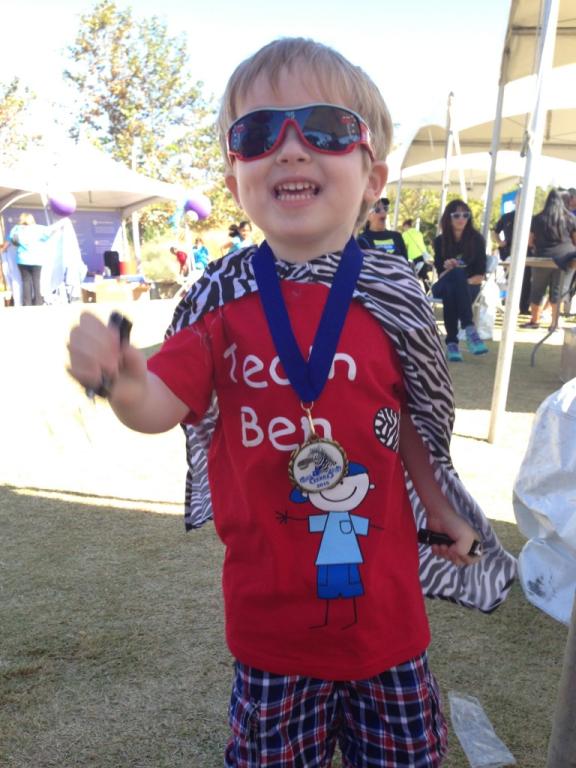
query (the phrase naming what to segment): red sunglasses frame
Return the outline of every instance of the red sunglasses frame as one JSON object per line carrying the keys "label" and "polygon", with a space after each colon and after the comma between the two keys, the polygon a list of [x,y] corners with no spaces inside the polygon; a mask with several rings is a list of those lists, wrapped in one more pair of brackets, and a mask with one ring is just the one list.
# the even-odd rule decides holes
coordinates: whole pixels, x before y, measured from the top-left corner
{"label": "red sunglasses frame", "polygon": [[[322,154],[337,156],[345,155],[351,153],[356,147],[361,146],[367,150],[372,160],[376,159],[370,141],[370,131],[364,119],[351,109],[337,105],[325,103],[313,103],[290,108],[264,107],[256,110],[252,110],[234,121],[227,132],[227,142],[228,154],[230,158],[236,158],[242,162],[250,162],[264,158],[275,152],[284,140],[287,128],[290,124],[294,127],[302,143],[313,151]],[[315,107],[332,107],[349,114],[357,121],[361,138],[352,142],[340,151],[321,149],[307,140],[296,118],[291,115],[300,110],[309,109]],[[271,147],[263,153],[248,158],[231,149],[231,136],[235,127],[248,116],[263,111],[269,111],[286,114],[277,136]]]}

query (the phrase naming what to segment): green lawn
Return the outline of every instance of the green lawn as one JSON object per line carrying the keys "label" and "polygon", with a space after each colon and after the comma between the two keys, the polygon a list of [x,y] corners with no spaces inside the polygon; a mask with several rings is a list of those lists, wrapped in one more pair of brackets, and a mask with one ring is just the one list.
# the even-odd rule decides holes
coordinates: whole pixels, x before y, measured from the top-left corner
{"label": "green lawn", "polygon": [[[64,373],[65,332],[78,308],[60,314],[48,308],[30,308],[31,314],[0,315],[0,333],[9,341],[16,321],[34,354],[18,355],[19,345],[6,342],[4,362],[10,361],[0,387],[3,409],[3,437],[0,467],[0,765],[5,768],[220,768],[227,735],[227,703],[233,668],[223,638],[220,580],[221,547],[211,526],[185,535],[180,510],[184,471],[183,442],[179,430],[157,437],[135,435],[117,424],[103,404],[91,405]],[[489,617],[439,602],[428,602],[433,635],[431,661],[446,702],[450,689],[477,697],[521,768],[543,768],[567,630],[530,606],[516,584],[505,604]],[[546,344],[533,370],[528,359],[536,332],[522,332],[516,345],[510,399],[501,442],[493,446],[485,442],[497,344],[491,343],[491,354],[451,368],[459,406],[453,448],[455,466],[492,519],[502,541],[515,554],[524,544],[513,520],[511,488],[529,433],[534,410],[546,395],[559,387],[560,344]],[[147,348],[158,343],[171,307],[135,311],[134,338]],[[465,768],[466,761],[453,735],[447,768]],[[148,312],[153,316],[153,328],[145,322]]]}

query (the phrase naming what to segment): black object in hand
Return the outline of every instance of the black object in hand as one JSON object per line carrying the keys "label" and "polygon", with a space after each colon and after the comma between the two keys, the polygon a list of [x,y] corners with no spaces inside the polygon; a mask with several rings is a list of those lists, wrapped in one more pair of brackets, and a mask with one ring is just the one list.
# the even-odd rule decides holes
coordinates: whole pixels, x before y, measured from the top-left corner
{"label": "black object in hand", "polygon": [[[129,343],[132,324],[127,318],[117,311],[113,311],[110,315],[108,323],[108,327],[113,327],[117,329],[121,343]],[[86,388],[86,394],[91,400],[96,396],[106,398],[109,396],[112,383],[111,377],[103,373],[99,388]]]}
{"label": "black object in hand", "polygon": [[[426,528],[420,528],[417,535],[419,543],[427,545],[432,545],[437,544],[450,546],[455,541],[445,534],[436,532]],[[480,557],[482,554],[482,543],[478,540],[475,539],[468,553],[469,556]]]}
{"label": "black object in hand", "polygon": [[131,321],[117,311],[113,311],[110,316],[108,323],[109,327],[117,327],[121,342],[129,342],[132,325]]}

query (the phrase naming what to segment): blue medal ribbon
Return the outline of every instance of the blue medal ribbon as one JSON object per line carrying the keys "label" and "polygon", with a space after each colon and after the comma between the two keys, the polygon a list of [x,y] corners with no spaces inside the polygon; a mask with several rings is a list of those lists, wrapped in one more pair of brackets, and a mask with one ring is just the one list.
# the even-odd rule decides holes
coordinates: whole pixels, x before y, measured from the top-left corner
{"label": "blue medal ribbon", "polygon": [[327,380],[363,261],[363,253],[352,236],[343,252],[328,295],[314,339],[308,363],[302,356],[294,334],[276,270],[276,259],[269,245],[264,241],[252,257],[252,263],[260,297],[271,335],[281,362],[291,384],[303,403],[312,403],[319,397]]}

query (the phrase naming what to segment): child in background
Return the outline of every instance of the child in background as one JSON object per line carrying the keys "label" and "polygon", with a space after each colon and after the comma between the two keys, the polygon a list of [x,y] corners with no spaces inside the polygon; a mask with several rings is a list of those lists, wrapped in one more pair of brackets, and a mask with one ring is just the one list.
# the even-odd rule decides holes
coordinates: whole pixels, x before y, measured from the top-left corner
{"label": "child in background", "polygon": [[179,274],[183,277],[187,277],[189,273],[189,269],[188,256],[184,251],[180,250],[175,247],[170,247],[170,252],[176,256],[179,266]]}
{"label": "child in background", "polygon": [[202,238],[198,237],[194,241],[194,245],[192,251],[195,269],[204,270],[208,263],[209,259],[209,253],[207,248],[204,244]]}
{"label": "child in background", "polygon": [[[359,250],[352,234],[381,193],[387,174],[385,159],[391,142],[391,120],[380,93],[366,74],[332,49],[309,40],[285,38],[270,43],[236,68],[224,94],[219,121],[228,188],[265,235],[266,242],[211,262],[180,305],[162,349],[150,360],[91,315],[84,315],[70,337],[71,372],[83,385],[97,388],[103,376],[110,381],[109,403],[122,422],[142,432],[163,432],[182,422],[187,428],[191,472],[187,486],[188,527],[195,527],[211,514],[226,550],[223,572],[227,643],[236,660],[225,765],[240,768],[329,766],[337,743],[345,766],[439,766],[446,749],[446,726],[426,653],[430,638],[422,591],[488,611],[500,604],[513,580],[514,564],[452,468],[448,448],[454,412],[450,380],[431,310],[404,256]],[[447,535],[453,543],[418,549],[417,523]],[[473,555],[476,538],[483,540],[484,557]],[[468,579],[459,574],[462,567],[473,569]]]}

